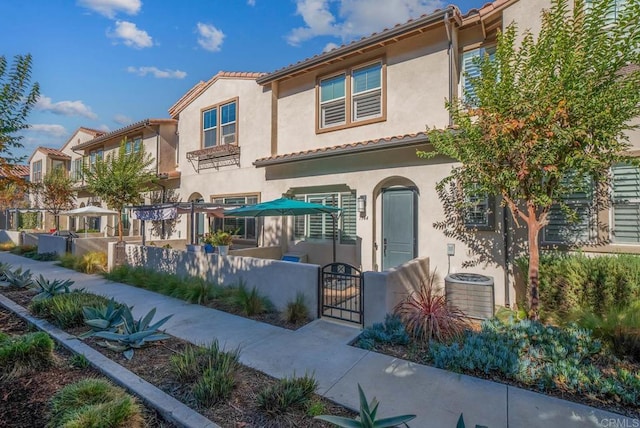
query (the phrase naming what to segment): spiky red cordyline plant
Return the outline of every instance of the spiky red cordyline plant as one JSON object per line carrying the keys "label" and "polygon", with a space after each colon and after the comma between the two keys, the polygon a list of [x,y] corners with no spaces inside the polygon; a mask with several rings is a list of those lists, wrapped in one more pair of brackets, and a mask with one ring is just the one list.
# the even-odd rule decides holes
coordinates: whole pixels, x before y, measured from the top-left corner
{"label": "spiky red cordyline plant", "polygon": [[404,300],[394,307],[394,313],[400,317],[408,333],[415,339],[426,343],[432,340],[447,341],[460,337],[468,326],[468,320],[465,314],[458,308],[447,303],[444,295],[438,292],[435,286],[436,275],[434,271],[421,281],[420,288],[414,291]]}

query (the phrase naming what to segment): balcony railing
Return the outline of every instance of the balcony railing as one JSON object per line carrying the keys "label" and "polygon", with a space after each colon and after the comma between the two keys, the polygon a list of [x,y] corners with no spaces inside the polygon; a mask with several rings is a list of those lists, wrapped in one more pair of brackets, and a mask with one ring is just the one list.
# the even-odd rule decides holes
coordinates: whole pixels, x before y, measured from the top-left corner
{"label": "balcony railing", "polygon": [[197,172],[204,169],[214,168],[218,169],[223,166],[235,165],[240,167],[240,147],[235,144],[224,144],[189,152],[187,152],[186,157],[193,165]]}

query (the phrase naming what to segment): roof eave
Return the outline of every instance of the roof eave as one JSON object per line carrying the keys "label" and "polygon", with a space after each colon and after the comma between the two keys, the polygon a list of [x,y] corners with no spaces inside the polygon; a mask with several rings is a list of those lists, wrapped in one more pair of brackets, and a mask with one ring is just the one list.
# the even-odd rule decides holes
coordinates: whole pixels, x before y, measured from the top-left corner
{"label": "roof eave", "polygon": [[452,17],[458,11],[455,6],[450,5],[431,14],[402,25],[392,28],[330,51],[325,53],[266,75],[257,79],[256,82],[261,85],[265,85],[275,81],[303,71],[336,59],[362,49],[419,29],[422,27],[434,24],[443,19],[448,12]]}
{"label": "roof eave", "polygon": [[72,147],[72,150],[82,150],[104,142],[114,138],[117,138],[144,128],[148,126],[153,126],[165,124],[173,124],[177,123],[177,120],[170,118],[164,119],[145,119],[114,131],[97,137],[93,139]]}
{"label": "roof eave", "polygon": [[392,139],[388,141],[383,141],[367,145],[366,144],[354,147],[339,148],[281,158],[260,160],[253,161],[253,165],[259,168],[303,161],[320,159],[342,155],[346,155],[383,150],[408,147],[418,145],[427,144],[429,141],[426,135],[417,136],[400,139]]}

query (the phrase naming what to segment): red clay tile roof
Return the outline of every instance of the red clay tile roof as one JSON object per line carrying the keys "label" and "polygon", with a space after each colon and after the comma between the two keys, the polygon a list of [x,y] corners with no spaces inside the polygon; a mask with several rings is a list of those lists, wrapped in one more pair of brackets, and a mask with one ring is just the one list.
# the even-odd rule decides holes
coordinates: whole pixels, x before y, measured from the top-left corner
{"label": "red clay tile roof", "polygon": [[424,14],[417,18],[411,19],[403,23],[399,23],[394,26],[350,42],[330,50],[302,60],[279,69],[265,75],[257,80],[259,84],[265,84],[307,69],[325,64],[330,61],[340,58],[345,55],[365,49],[371,46],[378,46],[381,42],[396,42],[399,36],[408,35],[426,26],[441,22],[446,13],[451,13],[451,19],[462,25],[480,20],[487,16],[499,11],[519,0],[498,0],[487,3],[479,9],[471,9],[464,16],[456,5],[450,5],[443,9],[436,9],[430,14]]}
{"label": "red clay tile roof", "polygon": [[222,78],[229,78],[254,80],[262,76],[266,75],[266,73],[256,72],[232,72],[220,71],[206,82],[202,81],[199,82],[195,85],[173,105],[168,110],[171,117],[176,118],[182,110],[192,102],[196,98],[209,87],[218,80]]}
{"label": "red clay tile roof", "polygon": [[82,130],[90,134],[92,134],[96,137],[102,135],[103,135],[107,132],[103,131],[94,129],[86,127],[79,127],[79,130]]}
{"label": "red clay tile roof", "polygon": [[61,158],[66,159],[70,159],[72,158],[68,155],[64,153],[59,150],[42,146],[41,146],[36,149],[36,150],[41,152],[47,155],[48,156]]}
{"label": "red clay tile roof", "polygon": [[79,149],[83,149],[105,141],[114,138],[126,135],[128,133],[136,131],[147,126],[151,126],[165,124],[177,124],[177,120],[168,118],[154,119],[149,118],[131,124],[107,133],[105,133],[93,139],[74,146],[74,150]]}
{"label": "red clay tile roof", "polygon": [[29,165],[6,165],[6,167],[0,169],[0,177],[5,177],[5,169],[6,168],[11,175],[18,177],[29,177],[30,173],[30,169]]}
{"label": "red clay tile roof", "polygon": [[357,142],[296,152],[257,159],[254,163],[255,166],[259,167],[310,159],[327,157],[342,154],[391,148],[408,146],[411,145],[424,144],[428,142],[428,135],[424,132],[418,132],[418,133],[395,136]]}

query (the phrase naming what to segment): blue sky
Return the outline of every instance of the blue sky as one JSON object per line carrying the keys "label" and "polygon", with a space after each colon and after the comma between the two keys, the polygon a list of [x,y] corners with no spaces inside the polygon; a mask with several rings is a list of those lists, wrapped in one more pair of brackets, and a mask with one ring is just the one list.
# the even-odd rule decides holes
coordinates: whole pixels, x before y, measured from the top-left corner
{"label": "blue sky", "polygon": [[[141,119],[168,117],[167,109],[198,81],[208,79],[219,71],[252,71],[269,72],[346,42],[432,11],[449,3],[442,0],[122,0],[3,0],[0,4],[0,14],[3,18],[0,30],[0,54],[10,59],[17,54],[32,53],[34,61],[32,79],[41,85],[41,98],[29,118],[32,128],[24,134],[24,149],[13,154],[28,156],[39,145],[60,148],[79,125],[104,130],[114,130]],[[453,0],[463,13],[482,6],[487,0]]]}

